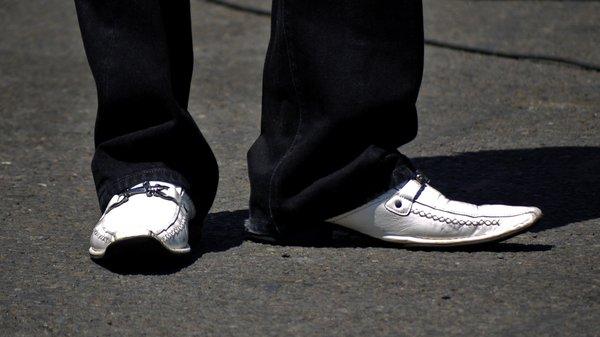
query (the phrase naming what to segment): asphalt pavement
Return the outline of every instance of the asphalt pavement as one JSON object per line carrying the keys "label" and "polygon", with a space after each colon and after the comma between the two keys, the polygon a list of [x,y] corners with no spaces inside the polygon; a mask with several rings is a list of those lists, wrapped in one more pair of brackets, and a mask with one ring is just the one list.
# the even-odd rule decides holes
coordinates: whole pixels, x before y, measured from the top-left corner
{"label": "asphalt pavement", "polygon": [[478,203],[496,202],[539,206],[546,216],[530,231],[501,243],[459,249],[433,250],[402,249],[340,232],[331,240],[318,245],[267,245],[246,240],[242,234],[249,193],[245,152],[259,133],[261,74],[269,33],[268,0],[233,0],[231,7],[215,1],[192,0],[195,62],[190,111],[213,148],[221,168],[218,196],[189,259],[132,265],[95,264],[87,255],[89,235],[99,215],[90,169],[96,101],[95,87],[82,48],[73,2],[55,0],[3,1],[0,5],[0,335],[5,336],[412,336],[600,336],[600,131],[600,1],[425,1],[425,70],[419,102],[420,131],[416,140],[401,149],[450,197]]}

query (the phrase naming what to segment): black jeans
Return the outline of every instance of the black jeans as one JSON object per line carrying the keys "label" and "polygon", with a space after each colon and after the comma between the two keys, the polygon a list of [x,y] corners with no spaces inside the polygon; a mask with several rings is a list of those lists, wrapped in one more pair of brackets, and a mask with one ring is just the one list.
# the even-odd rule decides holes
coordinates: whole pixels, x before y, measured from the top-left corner
{"label": "black jeans", "polygon": [[[261,134],[248,152],[249,175],[251,184],[250,215],[252,226],[281,232],[315,223],[359,206],[397,183],[399,169],[411,165],[396,149],[414,138],[417,131],[416,101],[421,81],[423,62],[423,32],[421,3],[417,0],[273,0],[271,35],[264,70]],[[214,198],[218,179],[218,170],[214,156],[187,110],[193,59],[189,5],[188,0],[75,0],[85,48],[98,90],[98,111],[95,133],[96,148],[92,168],[101,208],[105,208],[111,196],[144,180],[162,180],[182,186],[190,193],[201,216],[207,213]]]}

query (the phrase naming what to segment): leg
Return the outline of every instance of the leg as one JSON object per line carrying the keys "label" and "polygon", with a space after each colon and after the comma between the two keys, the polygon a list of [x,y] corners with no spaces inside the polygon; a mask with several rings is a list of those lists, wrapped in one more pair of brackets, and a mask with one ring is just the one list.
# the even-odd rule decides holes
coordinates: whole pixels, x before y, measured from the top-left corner
{"label": "leg", "polygon": [[423,59],[423,35],[421,3],[413,0],[357,0],[335,1],[303,0],[274,0],[272,32],[265,68],[262,129],[260,136],[248,153],[252,192],[250,202],[251,216],[246,228],[252,235],[268,238],[295,235],[308,226],[324,227],[322,221],[357,231],[382,240],[411,245],[431,246],[472,244],[497,240],[514,235],[534,224],[541,216],[541,211],[534,207],[516,207],[500,205],[475,205],[449,200],[428,184],[427,180],[397,151],[397,147],[413,139],[418,128],[415,105],[422,75]]}
{"label": "leg", "polygon": [[216,162],[210,149],[187,110],[187,105],[193,62],[189,5],[188,1],[148,0],[121,1],[117,0],[75,0],[76,6],[87,56],[96,82],[98,93],[98,112],[95,130],[96,151],[92,163],[92,168],[101,208],[104,211],[113,195],[144,181],[152,180],[168,182],[184,188],[191,196],[198,212],[203,215],[207,212],[214,198],[218,177]]}
{"label": "leg", "polygon": [[417,132],[416,100],[421,80],[423,61],[423,34],[421,6],[420,1],[404,0],[371,1],[367,0],[330,1],[306,0],[274,0],[271,36],[264,72],[263,114],[260,136],[250,150],[248,156],[252,191],[250,203],[251,223],[256,226],[286,227],[305,226],[354,208],[384,192],[395,182],[394,170],[406,164],[405,158],[397,151],[397,147],[413,139]]}

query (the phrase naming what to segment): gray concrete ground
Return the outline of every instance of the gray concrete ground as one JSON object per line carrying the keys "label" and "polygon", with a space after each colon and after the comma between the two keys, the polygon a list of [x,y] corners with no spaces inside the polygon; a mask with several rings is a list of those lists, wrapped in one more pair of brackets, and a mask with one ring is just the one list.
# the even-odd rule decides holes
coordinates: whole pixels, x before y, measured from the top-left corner
{"label": "gray concrete ground", "polygon": [[[438,251],[399,249],[341,233],[320,247],[266,245],[243,240],[242,223],[247,214],[248,186],[244,153],[258,133],[262,63],[268,36],[269,18],[200,0],[192,3],[196,63],[190,110],[213,147],[222,169],[219,193],[194,256],[180,263],[133,267],[101,266],[88,259],[88,236],[99,215],[89,168],[95,107],[95,88],[84,56],[72,2],[55,0],[5,1],[0,6],[0,336],[198,335],[249,336],[315,335],[392,336],[468,335],[599,336],[600,308],[599,238],[600,212],[600,72],[562,63],[493,56],[427,45],[425,71],[420,102],[420,135],[404,149],[446,194],[469,201],[538,205],[547,216],[529,232],[504,242],[475,248]],[[544,55],[600,65],[600,2],[551,1],[430,1],[425,1],[426,33],[428,39],[507,53]],[[268,9],[267,0],[235,0],[240,4]]]}

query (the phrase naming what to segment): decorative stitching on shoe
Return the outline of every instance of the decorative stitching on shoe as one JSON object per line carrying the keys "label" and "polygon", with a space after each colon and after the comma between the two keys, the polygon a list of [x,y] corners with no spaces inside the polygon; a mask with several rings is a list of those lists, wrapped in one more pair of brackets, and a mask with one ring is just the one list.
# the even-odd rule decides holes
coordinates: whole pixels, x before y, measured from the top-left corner
{"label": "decorative stitching on shoe", "polygon": [[183,217],[178,217],[178,218],[175,223],[168,228],[164,231],[157,235],[158,236],[162,235],[166,230],[166,232],[162,237],[163,240],[166,241],[170,240],[175,237],[180,233],[186,228],[185,221],[183,220],[184,214]]}
{"label": "decorative stitching on shoe", "polygon": [[169,239],[178,234],[186,227],[188,212],[181,204],[178,208],[174,221],[166,228],[159,232],[155,234],[159,238],[162,234],[165,238]]}
{"label": "decorative stitching on shoe", "polygon": [[463,219],[451,218],[446,217],[437,215],[427,212],[413,208],[410,212],[413,214],[429,219],[439,222],[463,226],[499,226],[501,222],[497,219],[489,220],[485,219],[473,220],[467,220]]}
{"label": "decorative stitching on shoe", "polygon": [[[111,242],[111,238],[101,233],[100,232],[97,228],[94,228],[93,233],[94,236],[99,240],[107,244],[108,244]],[[110,235],[112,234],[108,233],[106,233]]]}

